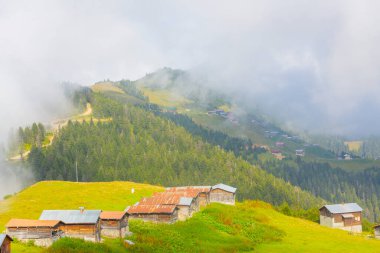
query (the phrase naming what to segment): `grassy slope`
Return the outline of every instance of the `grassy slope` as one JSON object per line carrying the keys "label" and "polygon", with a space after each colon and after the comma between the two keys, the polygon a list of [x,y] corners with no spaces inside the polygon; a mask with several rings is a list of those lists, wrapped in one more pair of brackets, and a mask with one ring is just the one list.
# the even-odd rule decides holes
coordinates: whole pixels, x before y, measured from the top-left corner
{"label": "grassy slope", "polygon": [[[130,228],[134,233],[131,239],[138,244],[128,251],[137,252],[231,252],[246,251],[269,252],[378,252],[380,241],[360,236],[350,235],[346,232],[322,227],[312,222],[296,218],[286,216],[275,211],[267,204],[255,200],[238,204],[234,207],[214,204],[204,209],[187,222],[179,222],[173,225],[144,223],[132,220]],[[2,229],[10,217],[29,218],[37,218],[43,209],[52,208],[71,208],[75,209],[81,206],[106,210],[122,210],[128,205],[135,203],[142,196],[149,196],[152,192],[162,190],[162,187],[126,182],[80,183],[53,181],[39,182],[10,198],[0,202],[0,225]],[[97,246],[79,241],[62,240],[50,252],[124,252],[123,245],[117,240],[106,240],[104,245]],[[13,243],[13,252],[44,252],[41,248],[28,246],[20,243]],[[131,195],[131,188],[135,188],[135,193]],[[77,250],[73,250],[76,246]]]}
{"label": "grassy slope", "polygon": [[197,214],[190,220],[172,225],[143,224],[138,222],[132,222],[131,229],[135,233],[132,238],[137,243],[131,252],[149,252],[153,250],[157,252],[240,252],[244,251],[253,252],[379,252],[380,241],[369,239],[363,235],[351,235],[347,232],[323,227],[315,223],[297,218],[289,217],[279,213],[263,202],[250,201],[239,204],[235,207],[219,205],[214,204]]}
{"label": "grassy slope", "polygon": [[[129,205],[136,203],[143,196],[150,196],[153,192],[162,191],[162,187],[148,185],[129,182],[111,182],[89,183],[80,183],[56,181],[44,181],[36,184],[7,199],[0,202],[0,231],[4,231],[4,226],[10,218],[26,218],[37,219],[43,209],[76,209],[81,206],[83,206],[88,209],[117,210],[123,210]],[[27,247],[24,244],[14,243],[14,252],[31,252],[38,249]],[[135,188],[135,193],[131,194],[131,188]]]}

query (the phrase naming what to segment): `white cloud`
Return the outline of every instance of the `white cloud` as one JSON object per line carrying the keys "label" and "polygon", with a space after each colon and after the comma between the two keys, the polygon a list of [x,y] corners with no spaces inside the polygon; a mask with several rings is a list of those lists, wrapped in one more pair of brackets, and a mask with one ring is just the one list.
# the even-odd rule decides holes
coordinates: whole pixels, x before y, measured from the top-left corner
{"label": "white cloud", "polygon": [[[259,103],[270,112],[278,113],[280,118],[289,124],[307,128],[330,129],[343,133],[378,132],[374,127],[364,126],[357,119],[356,114],[361,113],[361,121],[379,125],[373,118],[379,111],[379,49],[379,17],[376,12],[380,4],[376,1],[320,1],[316,2],[271,0],[263,1],[102,1],[10,1],[0,0],[0,116],[10,120],[1,127],[3,134],[12,125],[52,115],[45,105],[54,102],[51,97],[57,96],[55,85],[63,81],[70,81],[87,85],[102,79],[136,78],[164,66],[188,69],[205,74],[211,85],[217,86]],[[284,112],[276,109],[285,108]]]}

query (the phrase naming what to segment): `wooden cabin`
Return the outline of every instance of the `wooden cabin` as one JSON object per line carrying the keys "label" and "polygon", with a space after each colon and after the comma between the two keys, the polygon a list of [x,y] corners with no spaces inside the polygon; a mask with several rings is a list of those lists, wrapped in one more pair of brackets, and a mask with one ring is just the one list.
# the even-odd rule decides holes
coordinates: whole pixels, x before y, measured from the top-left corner
{"label": "wooden cabin", "polygon": [[173,223],[177,221],[178,219],[178,208],[174,205],[146,205],[138,203],[133,206],[129,207],[128,207],[126,211],[127,211],[129,215],[129,219],[140,219],[146,221],[160,222],[167,223]]}
{"label": "wooden cabin", "polygon": [[144,198],[140,201],[139,205],[176,205],[178,209],[178,220],[182,221],[192,216],[193,213],[199,210],[199,205],[196,201],[198,200],[198,194],[193,194],[189,197],[184,197],[185,194],[182,192],[176,192],[165,192],[155,193],[152,197],[148,198]]}
{"label": "wooden cabin", "polygon": [[11,243],[13,240],[9,235],[5,234],[0,234],[0,253],[11,253]]}
{"label": "wooden cabin", "polygon": [[25,242],[33,240],[35,245],[40,246],[46,247],[51,246],[53,242],[61,237],[63,233],[61,229],[64,224],[61,220],[41,220],[19,219],[12,219],[5,225],[7,234],[21,241]]}
{"label": "wooden cabin", "polygon": [[224,184],[218,184],[216,185],[211,187],[210,196],[210,202],[214,202],[232,205],[235,205],[235,201],[236,193],[237,188],[232,187]]}
{"label": "wooden cabin", "polygon": [[348,203],[344,204],[326,205],[319,209],[320,213],[320,225],[329,227],[334,228],[338,228],[344,230],[358,233],[362,232],[362,208],[358,204],[354,203]]}
{"label": "wooden cabin", "polygon": [[124,238],[126,234],[127,231],[128,233],[128,213],[125,211],[102,211],[100,215],[100,219],[101,235],[104,236],[114,238],[121,237],[119,238]]}
{"label": "wooden cabin", "polygon": [[101,210],[84,210],[84,207],[79,210],[44,210],[40,216],[40,220],[62,220],[65,224],[61,228],[65,235],[65,236],[70,237],[79,238],[90,241],[99,242],[101,238],[100,235],[100,218]]}
{"label": "wooden cabin", "polygon": [[181,197],[178,204],[177,203],[178,213],[178,220],[183,221],[190,217],[192,217],[193,213],[196,211],[195,206],[196,206],[195,201],[195,199],[190,197]]}

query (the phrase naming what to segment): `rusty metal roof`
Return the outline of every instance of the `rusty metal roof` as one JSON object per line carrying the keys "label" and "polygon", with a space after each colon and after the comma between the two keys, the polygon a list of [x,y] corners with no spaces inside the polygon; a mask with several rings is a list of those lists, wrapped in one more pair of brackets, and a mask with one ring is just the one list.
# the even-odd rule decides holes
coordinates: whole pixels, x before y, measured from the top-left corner
{"label": "rusty metal roof", "polygon": [[140,203],[140,204],[134,206],[128,207],[130,208],[126,211],[130,214],[158,214],[162,213],[171,214],[175,211],[176,207],[176,205],[145,205]]}
{"label": "rusty metal roof", "polygon": [[84,211],[78,210],[44,210],[41,215],[39,219],[42,220],[62,220],[64,223],[69,224],[96,224],[100,216],[101,210],[82,210]]}
{"label": "rusty metal roof", "polygon": [[0,234],[0,248],[3,243],[5,239],[5,238],[9,238],[12,242],[13,240],[9,235],[5,234]]}
{"label": "rusty metal roof", "polygon": [[60,223],[64,223],[59,220],[41,220],[23,219],[12,219],[4,226],[9,227],[18,227],[22,228],[31,227],[54,227],[58,225]]}
{"label": "rusty metal roof", "polygon": [[171,192],[184,193],[182,194],[186,197],[195,197],[200,193],[206,193],[210,192],[211,188],[211,186],[186,186],[184,187],[172,187],[166,188],[166,191],[164,192]]}
{"label": "rusty metal roof", "polygon": [[128,213],[125,211],[102,211],[100,215],[100,219],[107,220],[120,220]]}

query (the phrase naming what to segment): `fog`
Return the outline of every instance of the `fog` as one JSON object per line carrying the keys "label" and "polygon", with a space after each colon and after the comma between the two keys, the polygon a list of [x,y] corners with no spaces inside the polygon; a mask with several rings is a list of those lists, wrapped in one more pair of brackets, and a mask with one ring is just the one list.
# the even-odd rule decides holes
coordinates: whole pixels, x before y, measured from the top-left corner
{"label": "fog", "polygon": [[290,128],[303,129],[316,132],[356,136],[379,134],[380,88],[380,60],[378,47],[380,40],[380,16],[376,14],[380,6],[379,1],[320,1],[316,2],[271,0],[257,1],[79,1],[72,0],[58,1],[0,1],[0,116],[2,120],[0,127],[0,142],[5,143],[10,129],[36,121],[47,121],[66,111],[67,103],[58,87],[61,82],[68,81],[86,85],[108,78],[115,80],[123,78],[136,79],[165,66],[188,70],[195,76],[201,76],[204,84],[224,91],[245,102],[248,107],[259,108]]}

